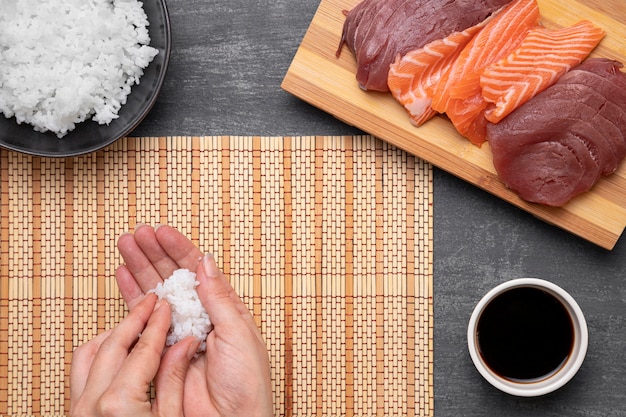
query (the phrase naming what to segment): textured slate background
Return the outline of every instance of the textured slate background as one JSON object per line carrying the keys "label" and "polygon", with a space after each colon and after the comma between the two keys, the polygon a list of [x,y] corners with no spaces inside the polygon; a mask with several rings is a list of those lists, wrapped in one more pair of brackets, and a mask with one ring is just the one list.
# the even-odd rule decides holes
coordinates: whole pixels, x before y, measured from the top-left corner
{"label": "textured slate background", "polygon": [[[626,330],[623,323],[626,310],[626,243],[622,237],[613,251],[606,251],[545,223],[436,168],[434,194],[435,216],[435,277],[435,416],[626,416]],[[173,36],[173,49],[167,78],[158,103],[133,135],[333,135],[362,133],[281,90],[280,84],[319,3],[315,0],[168,0]],[[590,343],[586,361],[575,379],[556,393],[536,399],[519,399],[499,392],[486,383],[475,370],[466,349],[466,326],[473,307],[484,293],[504,280],[527,276],[549,279],[569,291],[579,303],[586,315],[590,333]]]}

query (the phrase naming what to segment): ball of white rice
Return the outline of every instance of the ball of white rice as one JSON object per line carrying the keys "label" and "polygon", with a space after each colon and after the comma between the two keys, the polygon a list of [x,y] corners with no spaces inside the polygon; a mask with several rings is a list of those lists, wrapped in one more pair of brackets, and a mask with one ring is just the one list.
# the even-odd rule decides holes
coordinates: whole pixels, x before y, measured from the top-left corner
{"label": "ball of white rice", "polygon": [[139,82],[144,70],[158,53],[158,50],[149,46],[148,20],[141,2],[136,0],[0,0],[0,111],[8,118],[14,117],[18,123],[29,123],[39,132],[51,131],[62,137],[75,128],[75,124],[91,118],[100,124],[108,124],[118,116],[118,111],[125,104],[132,85]]}
{"label": "ball of white rice", "polygon": [[167,279],[163,283],[159,283],[152,291],[161,299],[165,299],[171,305],[171,327],[167,338],[166,345],[170,346],[189,336],[194,336],[203,341],[198,349],[198,353],[206,350],[206,344],[205,340],[212,327],[209,317],[198,296],[196,288],[199,283],[196,279],[196,274],[186,269],[178,269]]}

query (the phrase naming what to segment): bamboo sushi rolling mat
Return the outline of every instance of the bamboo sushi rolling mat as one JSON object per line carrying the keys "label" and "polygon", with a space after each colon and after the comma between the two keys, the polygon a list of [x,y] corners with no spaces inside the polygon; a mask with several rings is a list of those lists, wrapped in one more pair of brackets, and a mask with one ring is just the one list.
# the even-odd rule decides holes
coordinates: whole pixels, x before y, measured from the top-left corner
{"label": "bamboo sushi rolling mat", "polygon": [[270,356],[276,416],[433,416],[432,168],[429,164],[371,136],[327,137],[250,137],[208,136],[196,137],[126,138],[94,154],[65,159],[38,158],[0,149],[0,415],[65,416],[69,410],[69,373],[73,348],[119,322],[126,313],[113,273],[122,260],[116,248],[117,236],[141,223],[173,225],[188,236],[205,252],[211,251],[254,316],[264,335]]}

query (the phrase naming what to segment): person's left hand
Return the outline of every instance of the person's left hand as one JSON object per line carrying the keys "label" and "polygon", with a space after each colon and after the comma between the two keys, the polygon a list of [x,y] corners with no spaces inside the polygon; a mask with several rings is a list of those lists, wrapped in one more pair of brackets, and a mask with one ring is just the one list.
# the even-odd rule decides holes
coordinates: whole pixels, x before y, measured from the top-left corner
{"label": "person's left hand", "polygon": [[116,278],[121,294],[132,312],[144,295],[166,279],[177,269],[184,268],[197,273],[198,294],[214,326],[206,341],[207,349],[190,363],[184,386],[183,410],[186,417],[231,416],[260,416],[267,417],[273,414],[272,393],[269,358],[266,345],[252,315],[216,264],[213,256],[204,256],[200,249],[178,230],[166,225],[153,228],[147,225],[138,225],[133,234],[124,234],[119,238],[118,247],[125,263],[116,270]]}
{"label": "person's left hand", "polygon": [[[197,338],[189,337],[171,347],[163,354],[166,339],[170,324],[171,310],[169,304],[164,301],[157,302],[155,294],[147,294],[118,326],[99,335],[92,340],[80,346],[74,351],[70,374],[71,416],[111,416],[122,417],[165,416],[172,417],[183,416],[183,388],[188,366],[200,342]],[[156,396],[152,403],[149,397],[150,383],[154,380]]]}

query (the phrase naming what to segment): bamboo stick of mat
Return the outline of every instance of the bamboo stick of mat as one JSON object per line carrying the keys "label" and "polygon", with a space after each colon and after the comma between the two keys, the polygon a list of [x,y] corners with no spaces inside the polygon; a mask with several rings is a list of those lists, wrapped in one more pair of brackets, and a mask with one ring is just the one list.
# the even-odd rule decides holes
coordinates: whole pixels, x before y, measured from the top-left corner
{"label": "bamboo stick of mat", "polygon": [[370,136],[320,137],[186,137],[126,138],[97,153],[66,159],[47,159],[0,149],[0,416],[42,416],[65,415],[69,412],[69,372],[73,348],[122,320],[126,311],[115,282],[114,270],[122,261],[115,244],[118,236],[139,223],[168,223],[178,228],[206,252],[212,252],[260,326],[270,355],[276,416],[433,416],[432,211],[432,170],[429,164]]}

